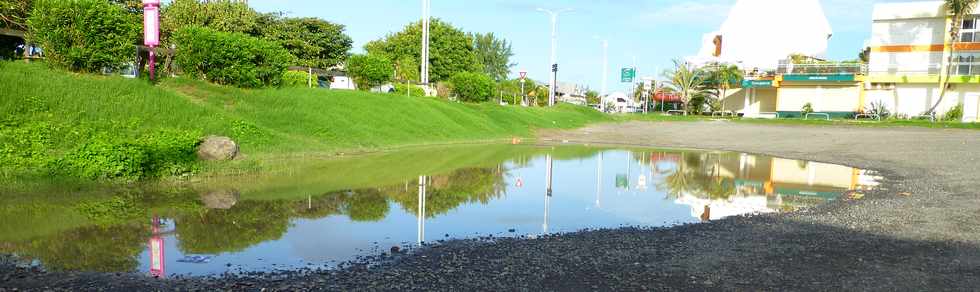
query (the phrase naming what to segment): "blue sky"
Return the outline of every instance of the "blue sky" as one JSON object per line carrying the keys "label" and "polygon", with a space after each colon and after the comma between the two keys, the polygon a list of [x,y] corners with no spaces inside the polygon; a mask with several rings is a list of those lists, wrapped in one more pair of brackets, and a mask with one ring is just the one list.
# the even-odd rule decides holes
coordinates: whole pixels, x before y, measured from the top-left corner
{"label": "blue sky", "polygon": [[[516,63],[512,75],[525,68],[535,80],[547,80],[550,44],[550,20],[544,13],[536,12],[535,8],[571,8],[575,11],[559,16],[559,48],[560,80],[584,84],[598,90],[601,83],[602,46],[596,36],[609,40],[609,90],[613,91],[629,87],[618,82],[618,68],[631,66],[635,55],[640,76],[660,75],[653,72],[667,68],[673,59],[696,54],[701,45],[701,35],[718,29],[735,0],[514,0],[431,0],[432,16],[440,18],[468,32],[491,32],[512,42]],[[407,24],[421,17],[421,1],[415,0],[252,0],[249,4],[261,12],[284,11],[290,16],[303,17],[311,16],[346,25],[348,34],[354,39],[354,52],[363,52],[363,44],[400,30]],[[829,45],[828,59],[854,59],[870,35],[872,7],[874,3],[907,1],[903,0],[820,0],[835,32]]]}

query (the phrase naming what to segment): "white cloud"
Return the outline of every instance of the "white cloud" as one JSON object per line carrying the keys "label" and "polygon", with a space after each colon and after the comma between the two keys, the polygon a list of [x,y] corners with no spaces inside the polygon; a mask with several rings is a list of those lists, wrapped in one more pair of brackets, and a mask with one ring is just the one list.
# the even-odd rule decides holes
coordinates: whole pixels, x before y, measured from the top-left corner
{"label": "white cloud", "polygon": [[641,15],[640,20],[644,22],[671,23],[706,23],[717,24],[724,20],[732,6],[734,1],[682,1],[684,2],[672,3],[662,7],[656,7],[656,5],[651,5],[652,10]]}

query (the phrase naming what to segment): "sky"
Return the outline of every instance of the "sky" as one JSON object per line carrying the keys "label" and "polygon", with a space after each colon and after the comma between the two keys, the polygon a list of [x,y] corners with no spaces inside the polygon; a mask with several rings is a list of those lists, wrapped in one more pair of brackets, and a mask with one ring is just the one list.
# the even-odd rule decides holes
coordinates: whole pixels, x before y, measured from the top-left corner
{"label": "sky", "polygon": [[[467,32],[491,32],[512,42],[515,63],[511,75],[516,78],[519,71],[527,71],[530,79],[548,80],[551,24],[548,16],[535,8],[559,9],[572,8],[572,12],[561,14],[558,20],[558,44],[559,81],[585,85],[599,91],[602,78],[602,47],[600,39],[608,40],[609,73],[608,92],[625,89],[630,86],[619,82],[619,68],[636,65],[639,76],[660,76],[659,72],[671,67],[671,60],[696,55],[700,48],[703,35],[719,29],[736,0],[431,0],[431,14]],[[316,17],[346,26],[346,31],[354,41],[353,53],[362,53],[364,44],[401,30],[408,24],[421,18],[421,0],[253,0],[248,3],[261,12],[284,12],[293,17]],[[829,44],[827,58],[833,60],[855,59],[870,37],[872,8],[875,3],[904,2],[909,0],[820,0],[834,32]]]}

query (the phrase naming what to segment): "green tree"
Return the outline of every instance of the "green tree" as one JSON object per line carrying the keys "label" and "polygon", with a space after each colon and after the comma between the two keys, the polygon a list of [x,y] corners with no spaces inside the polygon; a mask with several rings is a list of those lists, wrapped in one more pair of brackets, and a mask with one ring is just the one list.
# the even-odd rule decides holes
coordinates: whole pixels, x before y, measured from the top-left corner
{"label": "green tree", "polygon": [[[945,9],[952,19],[952,23],[948,32],[950,41],[953,44],[959,42],[960,38],[961,23],[965,17],[972,14],[980,1],[976,0],[945,0]],[[945,74],[940,76],[939,81],[939,85],[940,91],[939,96],[935,104],[928,110],[927,114],[931,115],[935,115],[936,110],[943,100],[945,96],[953,71],[953,60],[956,52],[954,44],[944,47],[944,52],[947,56],[944,70]],[[949,52],[945,52],[948,48]]]}
{"label": "green tree", "polygon": [[282,80],[284,72],[289,63],[293,62],[294,57],[279,45],[271,41],[253,37],[240,33],[221,32],[206,28],[195,26],[181,28],[172,38],[177,47],[176,62],[187,74],[220,84],[232,85],[251,88],[267,86],[278,86]]}
{"label": "green tree", "polygon": [[34,8],[27,22],[29,39],[44,48],[49,62],[56,65],[73,71],[96,72],[106,68],[116,68],[131,56],[137,39],[138,27],[121,7],[102,0],[41,0],[34,3]]}
{"label": "green tree", "polygon": [[244,3],[239,1],[221,0],[202,1],[196,0],[173,0],[170,4],[163,6],[161,14],[161,36],[163,40],[168,40],[170,35],[182,28],[190,26],[200,26],[222,32],[230,32],[254,34],[257,29],[259,14]]}
{"label": "green tree", "polygon": [[494,83],[491,78],[481,73],[461,72],[452,77],[450,81],[453,93],[455,93],[460,100],[466,102],[484,102],[489,101],[491,96],[493,95]]}
{"label": "green tree", "polygon": [[370,54],[354,55],[349,58],[346,67],[347,71],[351,76],[357,85],[358,89],[367,91],[374,87],[382,85],[392,80],[394,67],[391,61],[385,56]]}
{"label": "green tree", "polygon": [[870,57],[871,49],[870,47],[866,47],[866,48],[859,52],[857,60],[858,60],[862,63],[866,64],[870,62]]}
{"label": "green tree", "polygon": [[336,24],[316,18],[284,18],[279,14],[263,14],[258,20],[259,36],[278,42],[298,59],[298,65],[320,68],[331,68],[343,62],[347,57],[352,45],[352,39],[346,34],[344,25]]}
{"label": "green tree", "polygon": [[28,29],[27,20],[32,9],[33,0],[4,0],[0,2],[0,28],[6,28],[26,31]]}
{"label": "green tree", "polygon": [[589,104],[597,104],[601,103],[599,93],[593,90],[589,90],[586,94],[587,102]]}
{"label": "green tree", "polygon": [[484,73],[499,82],[506,79],[515,63],[511,63],[510,58],[514,55],[510,44],[507,40],[498,38],[492,33],[482,34],[478,33],[472,36],[473,40],[473,46],[477,57],[484,69]]}
{"label": "green tree", "polygon": [[736,65],[718,64],[712,68],[711,77],[712,81],[711,83],[715,85],[715,89],[720,92],[719,100],[721,101],[721,109],[725,109],[725,101],[727,97],[727,90],[738,84],[740,84],[744,77],[743,72]]}
{"label": "green tree", "polygon": [[[472,39],[464,32],[450,24],[434,18],[430,23],[430,82],[447,81],[458,72],[482,72],[482,67],[478,61],[473,45]],[[370,54],[384,56],[391,60],[398,60],[405,57],[421,60],[421,41],[422,37],[421,22],[419,21],[408,25],[400,32],[389,35],[382,39],[370,42],[365,45],[365,50]]]}
{"label": "green tree", "polygon": [[678,60],[673,60],[675,68],[667,72],[665,76],[669,81],[667,83],[669,87],[680,95],[682,103],[687,112],[700,111],[700,108],[693,108],[689,107],[691,101],[697,98],[702,98],[706,93],[704,86],[704,74],[702,70],[693,66],[692,64]]}

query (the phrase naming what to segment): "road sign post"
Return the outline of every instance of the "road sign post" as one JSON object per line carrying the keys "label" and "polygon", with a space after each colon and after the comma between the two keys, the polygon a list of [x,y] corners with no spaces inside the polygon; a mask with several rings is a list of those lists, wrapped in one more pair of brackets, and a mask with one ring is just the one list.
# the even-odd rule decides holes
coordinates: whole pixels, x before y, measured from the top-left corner
{"label": "road sign post", "polygon": [[527,72],[525,71],[521,71],[520,74],[521,91],[522,101],[522,105],[526,104],[527,102],[526,96],[525,93],[525,87]]}

